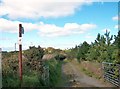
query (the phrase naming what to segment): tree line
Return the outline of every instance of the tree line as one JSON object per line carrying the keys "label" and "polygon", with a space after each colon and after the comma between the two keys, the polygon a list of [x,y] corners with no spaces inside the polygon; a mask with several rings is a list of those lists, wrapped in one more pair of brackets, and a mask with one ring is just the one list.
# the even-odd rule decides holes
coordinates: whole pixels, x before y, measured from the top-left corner
{"label": "tree line", "polygon": [[82,43],[78,45],[77,45],[73,48],[66,50],[67,54],[69,54],[69,58],[74,59],[72,58],[77,58],[77,59],[79,62],[83,60],[102,62],[104,61],[105,62],[120,63],[120,32],[119,30],[117,35],[111,35],[109,34],[111,33],[106,30],[105,34],[102,34],[102,35],[99,33],[98,33],[96,38],[94,42],[91,42],[91,44],[89,44],[85,41]]}

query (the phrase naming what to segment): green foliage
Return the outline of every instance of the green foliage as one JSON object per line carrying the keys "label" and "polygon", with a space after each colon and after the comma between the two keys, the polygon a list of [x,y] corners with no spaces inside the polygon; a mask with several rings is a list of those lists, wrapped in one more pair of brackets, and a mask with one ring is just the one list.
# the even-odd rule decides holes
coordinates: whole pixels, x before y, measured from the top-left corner
{"label": "green foliage", "polygon": [[61,60],[61,61],[65,59],[67,57],[65,55],[61,54],[57,54],[55,57],[56,60]]}
{"label": "green foliage", "polygon": [[114,35],[114,39],[113,40],[113,35],[110,35],[110,31],[109,33],[106,29],[106,33],[102,35],[99,32],[94,42],[89,45],[85,40],[82,44],[78,45],[80,46],[74,46],[76,47],[68,50],[67,49],[67,53],[71,58],[72,59],[77,58],[79,62],[82,60],[86,60],[95,61],[102,62],[104,61],[109,62],[120,63],[120,31],[118,31],[118,35],[116,35],[118,36]]}
{"label": "green foliage", "polygon": [[[22,84],[26,85],[28,84],[28,86],[30,85],[26,82],[28,82],[29,79],[29,81],[32,80],[32,81],[28,83],[32,83],[30,84],[35,83],[35,84],[33,84],[34,86],[36,83],[37,82],[39,82],[36,77],[37,76],[32,73],[37,73],[41,74],[37,71],[40,71],[41,67],[40,63],[42,63],[42,57],[44,54],[44,52],[40,46],[38,48],[34,47],[30,47],[30,49],[24,51],[23,58],[22,63],[23,61],[23,72],[24,76],[23,77],[24,83]],[[18,63],[19,63],[18,60],[18,53],[16,52],[9,52],[5,54],[8,56],[4,57],[3,58],[2,65],[3,71],[2,69],[3,79],[4,79],[3,82],[3,86],[8,87],[12,86],[14,87],[18,87],[19,85],[19,78],[18,74],[19,76]]]}
{"label": "green foliage", "polygon": [[[22,86],[27,87],[40,87],[42,85],[39,80],[36,72],[32,71],[32,73],[29,72],[23,75],[23,81]],[[35,75],[35,73],[36,73],[36,74]]]}
{"label": "green foliage", "polygon": [[83,44],[82,44],[78,46],[77,57],[77,58],[79,62],[82,58],[82,60],[86,60],[86,53],[88,52],[90,45],[85,41],[84,40]]}
{"label": "green foliage", "polygon": [[33,47],[30,47],[30,49],[24,51],[24,55],[27,59],[32,60],[32,59],[37,60],[41,60],[44,54],[44,51],[39,45],[37,49],[34,45]]}
{"label": "green foliage", "polygon": [[115,34],[114,36],[114,40],[115,38],[114,44],[117,45],[118,49],[120,49],[120,31],[119,29],[117,37]]}
{"label": "green foliage", "polygon": [[44,54],[44,51],[39,45],[37,49],[34,45],[33,47],[31,47],[27,50],[25,50],[23,54],[26,59],[26,62],[24,64],[24,68],[27,68],[33,70],[40,70],[40,68],[42,65],[41,66],[42,62],[42,58]]}
{"label": "green foliage", "polygon": [[[113,53],[113,50],[115,50],[116,46],[111,43],[111,42],[113,39],[113,35],[110,36],[110,31],[109,33],[106,29],[106,33],[103,35],[98,34],[96,39],[94,43],[92,43],[92,45],[87,54],[85,55],[87,55],[87,59],[90,60],[95,60],[99,62],[107,61],[108,62],[113,62],[113,55],[112,57]],[[116,59],[115,57],[114,59]]]}
{"label": "green foliage", "polygon": [[78,49],[78,46],[76,44],[75,48],[73,48],[66,50],[67,58],[67,59],[71,60],[75,58],[76,58]]}
{"label": "green foliage", "polygon": [[111,43],[112,38],[113,40],[113,36],[112,34],[110,38],[110,31],[109,33],[106,29],[106,33],[104,34],[106,38],[106,44],[109,46]]}
{"label": "green foliage", "polygon": [[77,46],[76,44],[75,48],[72,48],[66,51],[67,55],[67,59],[71,59],[71,60],[75,58],[77,58],[80,63],[80,60],[86,60],[86,54],[88,51],[90,46],[85,40],[83,43]]}
{"label": "green foliage", "polygon": [[10,52],[2,52],[2,59],[5,59],[10,57],[14,55],[17,55],[19,53],[16,51],[12,51]]}
{"label": "green foliage", "polygon": [[[19,86],[18,72],[17,69],[18,71],[18,56],[16,55],[12,55],[6,59],[6,57],[3,59],[2,64],[2,80],[3,78],[2,84],[3,86],[8,87],[9,86],[10,87],[14,87]],[[9,52],[8,56],[10,54]]]}
{"label": "green foliage", "polygon": [[17,77],[13,77],[9,75],[8,76],[1,78],[3,79],[2,82],[2,86],[5,87],[19,87],[20,82],[18,78]]}
{"label": "green foliage", "polygon": [[119,63],[120,65],[120,29],[118,32],[118,36],[116,37],[118,37],[117,41],[118,39],[118,45],[117,43],[118,49],[118,58],[117,63]]}
{"label": "green foliage", "polygon": [[[28,85],[35,86],[44,86],[46,85],[43,80],[42,81],[41,74],[43,69],[43,65],[45,65],[49,66],[49,86],[54,86],[62,79],[61,74],[61,67],[62,61],[58,61],[65,58],[66,58],[66,56],[59,53],[62,52],[64,52],[59,49],[49,48],[44,51],[40,46],[38,47],[32,46],[34,47],[31,47],[27,50],[24,51],[23,56],[23,72],[24,70],[23,81],[24,79],[23,85],[30,86]],[[73,48],[64,51],[67,55],[67,59],[72,59],[77,58],[79,62],[82,60],[87,60],[91,61],[104,62],[102,61],[111,62],[117,64],[119,63],[120,65],[120,31],[118,31],[118,36],[114,35],[114,41],[113,39],[113,35],[110,35],[110,31],[109,33],[106,29],[106,33],[103,35],[102,36],[99,32],[95,41],[96,42],[91,43],[90,45],[85,41],[81,44],[77,46],[77,45]],[[3,79],[3,86],[10,87],[15,86],[13,87],[18,87],[19,85],[18,66],[18,52],[4,52],[2,56],[2,65],[3,71],[2,69]],[[55,58],[54,60],[49,60],[44,63],[43,64],[42,58],[45,53],[50,53],[48,52],[58,54]],[[88,75],[89,73],[91,77],[91,75],[92,74],[87,72]],[[85,71],[87,70],[82,70]],[[116,75],[118,75],[117,73]],[[56,59],[58,60],[55,60]]]}
{"label": "green foliage", "polygon": [[[37,47],[30,47],[30,49],[24,51],[23,56],[23,79],[22,86],[25,87],[34,87],[49,86],[53,87],[54,86],[62,79],[61,74],[61,69],[62,61],[56,60],[57,59],[49,60],[45,62],[42,61],[42,56],[43,58],[44,53],[43,49],[41,47],[35,48]],[[9,53],[7,54],[12,56],[5,57],[3,60],[2,66],[3,70],[3,87],[19,87],[20,83],[19,79],[18,62],[18,54],[14,54],[14,55]],[[43,66],[49,66],[49,84],[46,84],[42,77],[43,70]],[[59,55],[58,59],[62,58],[65,56],[63,55]]]}
{"label": "green foliage", "polygon": [[58,54],[63,50],[59,49],[56,49],[52,47],[49,47],[45,49],[45,54],[55,54],[53,53]]}
{"label": "green foliage", "polygon": [[98,47],[94,45],[93,44],[86,55],[87,56],[87,60],[97,60],[100,55],[99,51],[99,47]]}
{"label": "green foliage", "polygon": [[87,75],[91,77],[93,76],[93,73],[88,70],[87,70],[84,68],[82,68],[82,71]]}
{"label": "green foliage", "polygon": [[7,77],[8,74],[12,76],[11,77],[17,76],[16,75],[18,71],[17,72],[18,68],[18,56],[17,55],[13,55],[13,56],[8,57],[10,58],[4,59],[3,58],[2,65],[2,69],[3,77]]}
{"label": "green foliage", "polygon": [[60,61],[53,59],[55,60],[50,60],[45,62],[45,65],[49,65],[49,86],[51,87],[55,87],[59,82],[62,78],[61,73],[61,71],[62,61]]}

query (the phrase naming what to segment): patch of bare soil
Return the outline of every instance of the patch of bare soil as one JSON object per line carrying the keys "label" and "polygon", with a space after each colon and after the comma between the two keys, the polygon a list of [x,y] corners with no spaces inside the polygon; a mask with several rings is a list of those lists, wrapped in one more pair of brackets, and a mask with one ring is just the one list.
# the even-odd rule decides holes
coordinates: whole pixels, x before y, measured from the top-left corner
{"label": "patch of bare soil", "polygon": [[80,68],[80,64],[76,61],[70,61],[72,62],[68,62],[64,64],[63,63],[62,69],[64,82],[65,82],[64,86],[67,87],[112,87],[108,84],[102,83],[102,82],[92,77],[87,76],[87,75],[82,72],[81,72]]}

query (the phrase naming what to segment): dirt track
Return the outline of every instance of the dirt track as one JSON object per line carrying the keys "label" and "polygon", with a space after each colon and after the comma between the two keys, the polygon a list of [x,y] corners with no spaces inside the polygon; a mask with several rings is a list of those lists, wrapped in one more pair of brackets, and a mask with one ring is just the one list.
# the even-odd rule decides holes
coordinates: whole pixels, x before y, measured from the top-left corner
{"label": "dirt track", "polygon": [[63,63],[62,69],[63,73],[63,77],[65,81],[65,85],[63,86],[70,87],[110,87],[110,85],[102,83],[102,82],[92,77],[90,77],[86,75],[82,72],[81,73],[79,66],[80,68],[79,63],[75,62],[68,62],[64,64]]}

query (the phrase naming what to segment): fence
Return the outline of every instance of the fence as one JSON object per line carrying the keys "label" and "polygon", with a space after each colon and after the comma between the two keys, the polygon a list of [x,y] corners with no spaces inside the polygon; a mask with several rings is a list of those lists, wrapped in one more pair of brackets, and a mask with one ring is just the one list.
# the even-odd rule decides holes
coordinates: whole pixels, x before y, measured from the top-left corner
{"label": "fence", "polygon": [[119,64],[115,64],[106,62],[103,62],[102,65],[103,71],[104,69],[103,76],[104,78],[111,83],[118,87],[120,87],[120,65]]}
{"label": "fence", "polygon": [[44,66],[43,69],[42,79],[47,87],[48,85],[49,87],[49,66]]}

